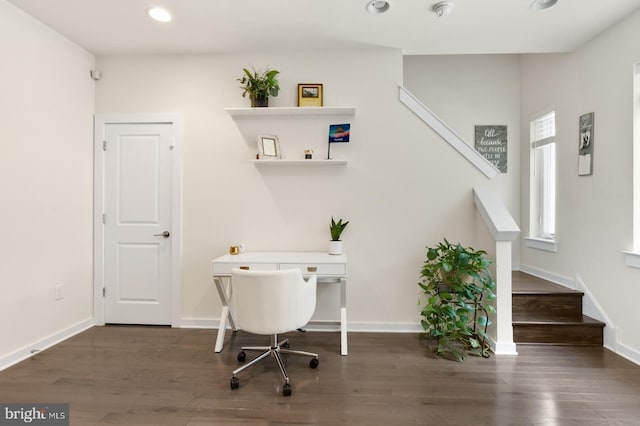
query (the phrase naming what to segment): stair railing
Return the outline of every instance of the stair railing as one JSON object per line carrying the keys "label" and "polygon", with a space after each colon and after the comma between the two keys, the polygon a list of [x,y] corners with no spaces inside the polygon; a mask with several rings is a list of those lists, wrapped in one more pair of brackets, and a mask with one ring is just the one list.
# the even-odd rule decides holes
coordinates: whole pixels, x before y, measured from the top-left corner
{"label": "stair railing", "polygon": [[517,355],[516,346],[513,339],[512,310],[512,242],[518,237],[520,230],[515,221],[502,201],[489,188],[474,188],[474,203],[496,244],[495,275],[497,301],[496,305],[495,330],[494,351],[496,355]]}
{"label": "stair railing", "polygon": [[471,146],[464,141],[461,137],[450,128],[436,115],[430,110],[405,88],[401,86],[399,88],[399,95],[400,101],[439,135],[488,178],[490,179],[494,177],[499,173],[498,169]]}

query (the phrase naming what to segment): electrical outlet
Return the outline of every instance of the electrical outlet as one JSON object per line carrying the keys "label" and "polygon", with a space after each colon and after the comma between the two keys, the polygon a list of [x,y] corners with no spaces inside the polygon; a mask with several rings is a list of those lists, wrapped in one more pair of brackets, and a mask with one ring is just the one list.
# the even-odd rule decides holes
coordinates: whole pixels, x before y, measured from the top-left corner
{"label": "electrical outlet", "polygon": [[54,296],[56,301],[61,300],[64,298],[63,295],[63,286],[60,284],[56,285],[55,284],[54,292]]}

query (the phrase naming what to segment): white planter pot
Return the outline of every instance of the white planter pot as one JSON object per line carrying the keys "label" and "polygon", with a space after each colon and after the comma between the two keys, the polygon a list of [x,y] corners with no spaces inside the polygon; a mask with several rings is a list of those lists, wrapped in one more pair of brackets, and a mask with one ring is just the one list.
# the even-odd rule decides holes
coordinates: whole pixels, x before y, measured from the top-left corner
{"label": "white planter pot", "polygon": [[337,255],[342,254],[343,250],[343,241],[329,241],[329,254],[332,255]]}

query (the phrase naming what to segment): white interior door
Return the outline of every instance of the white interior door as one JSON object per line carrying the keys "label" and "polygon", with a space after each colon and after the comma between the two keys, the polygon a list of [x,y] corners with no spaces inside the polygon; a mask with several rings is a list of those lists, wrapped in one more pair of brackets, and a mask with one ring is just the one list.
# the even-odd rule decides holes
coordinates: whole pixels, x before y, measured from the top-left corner
{"label": "white interior door", "polygon": [[172,288],[172,192],[172,123],[167,123],[107,123],[104,127],[105,142],[104,155],[104,323],[146,324],[172,324],[171,304]]}

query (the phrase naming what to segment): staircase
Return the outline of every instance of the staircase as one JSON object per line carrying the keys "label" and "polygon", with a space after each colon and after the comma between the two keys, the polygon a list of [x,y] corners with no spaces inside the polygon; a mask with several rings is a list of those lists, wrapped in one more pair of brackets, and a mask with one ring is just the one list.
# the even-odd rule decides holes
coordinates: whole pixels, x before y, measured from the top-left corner
{"label": "staircase", "polygon": [[582,301],[583,293],[560,286],[522,272],[514,271],[512,278],[513,332],[515,344],[585,345],[594,345],[603,346],[603,323],[582,314]]}

